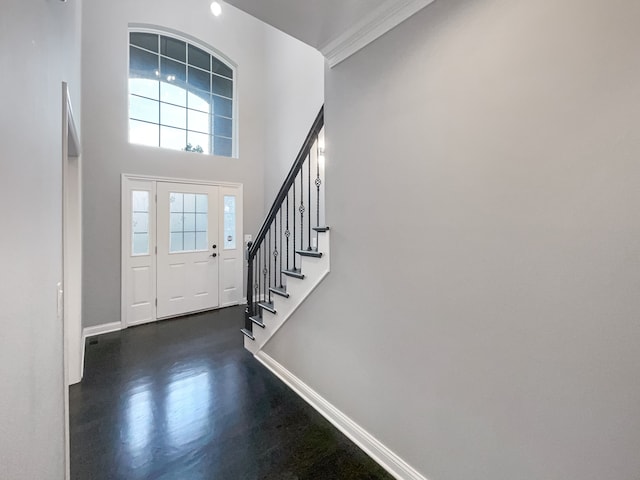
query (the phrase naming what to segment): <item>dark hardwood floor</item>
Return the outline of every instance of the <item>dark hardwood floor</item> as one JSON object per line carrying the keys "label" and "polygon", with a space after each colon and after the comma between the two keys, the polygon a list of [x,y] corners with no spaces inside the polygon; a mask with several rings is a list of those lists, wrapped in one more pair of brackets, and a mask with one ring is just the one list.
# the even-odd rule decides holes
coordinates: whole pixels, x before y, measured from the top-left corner
{"label": "dark hardwood floor", "polygon": [[126,480],[233,480],[252,479],[271,480],[392,479],[388,474],[244,350],[240,330],[243,320],[243,308],[234,307],[137,327],[88,339],[84,380],[70,390],[71,442],[71,471],[73,480],[121,479]]}

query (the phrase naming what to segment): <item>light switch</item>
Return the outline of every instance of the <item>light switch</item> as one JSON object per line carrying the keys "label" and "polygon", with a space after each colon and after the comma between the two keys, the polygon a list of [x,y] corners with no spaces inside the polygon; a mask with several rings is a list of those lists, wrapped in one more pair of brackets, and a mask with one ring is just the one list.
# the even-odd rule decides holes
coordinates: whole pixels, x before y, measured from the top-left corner
{"label": "light switch", "polygon": [[61,282],[59,282],[56,287],[57,299],[57,316],[58,320],[63,320],[64,310],[64,296]]}

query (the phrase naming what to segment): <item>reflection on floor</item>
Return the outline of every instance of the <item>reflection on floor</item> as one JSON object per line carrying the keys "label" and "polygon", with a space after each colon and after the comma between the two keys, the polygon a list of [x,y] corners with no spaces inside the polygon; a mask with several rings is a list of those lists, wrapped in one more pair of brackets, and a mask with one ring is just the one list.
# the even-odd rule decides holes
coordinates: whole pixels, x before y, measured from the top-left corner
{"label": "reflection on floor", "polygon": [[243,347],[240,331],[244,313],[240,306],[138,327],[89,339],[86,348],[85,377],[81,384],[72,387],[70,394],[71,424],[71,467],[73,480],[121,479],[126,480],[234,480],[251,479],[272,480],[391,479],[389,475],[253,358]]}

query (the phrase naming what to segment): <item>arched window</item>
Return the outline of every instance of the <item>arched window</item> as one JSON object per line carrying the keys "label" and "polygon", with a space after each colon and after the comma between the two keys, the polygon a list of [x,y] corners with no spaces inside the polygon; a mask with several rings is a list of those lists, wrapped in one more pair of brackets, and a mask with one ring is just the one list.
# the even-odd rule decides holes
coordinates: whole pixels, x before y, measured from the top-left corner
{"label": "arched window", "polygon": [[183,39],[145,30],[141,31],[130,31],[129,84],[129,142],[178,150],[184,150],[230,157],[234,156],[234,68],[208,51]]}

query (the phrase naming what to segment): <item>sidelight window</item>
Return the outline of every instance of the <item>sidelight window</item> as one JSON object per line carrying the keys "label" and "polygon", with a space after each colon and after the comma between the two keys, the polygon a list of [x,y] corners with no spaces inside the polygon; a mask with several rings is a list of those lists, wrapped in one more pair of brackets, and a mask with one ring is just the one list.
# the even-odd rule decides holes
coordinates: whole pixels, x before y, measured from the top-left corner
{"label": "sidelight window", "polygon": [[132,195],[132,255],[136,256],[149,254],[149,192],[133,190]]}

